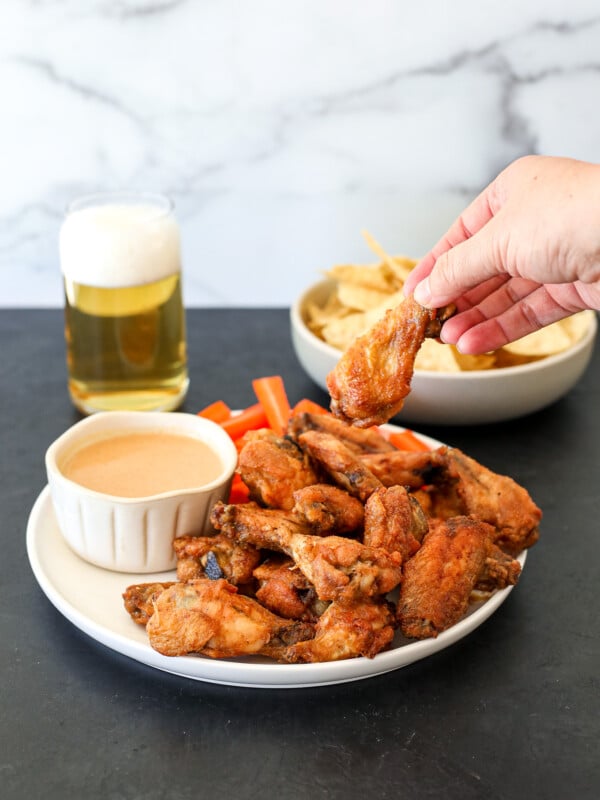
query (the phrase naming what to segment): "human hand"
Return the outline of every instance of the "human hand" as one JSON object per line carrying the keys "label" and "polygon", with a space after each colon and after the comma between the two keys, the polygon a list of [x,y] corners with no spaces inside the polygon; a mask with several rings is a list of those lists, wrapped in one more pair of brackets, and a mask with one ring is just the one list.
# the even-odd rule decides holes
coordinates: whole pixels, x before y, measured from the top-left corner
{"label": "human hand", "polygon": [[440,307],[452,302],[457,305],[457,313],[442,326],[441,341],[456,345],[461,352],[471,354],[492,350],[583,309],[600,309],[600,166],[565,158],[529,156],[513,162],[468,206],[443,237],[415,268],[405,283],[404,291],[407,296],[414,292],[415,300],[428,307]]}

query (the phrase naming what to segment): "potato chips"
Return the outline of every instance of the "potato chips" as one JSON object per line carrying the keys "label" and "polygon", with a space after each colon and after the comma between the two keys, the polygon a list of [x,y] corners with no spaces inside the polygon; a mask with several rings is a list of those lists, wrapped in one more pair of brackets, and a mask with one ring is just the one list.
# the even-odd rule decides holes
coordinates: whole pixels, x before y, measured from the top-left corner
{"label": "potato chips", "polygon": [[[368,245],[380,260],[370,264],[342,264],[325,271],[325,276],[333,281],[333,290],[323,306],[310,303],[305,309],[307,325],[312,332],[334,348],[345,351],[354,340],[365,332],[391,308],[402,302],[404,298],[402,289],[405,279],[416,264],[417,260],[402,256],[390,256],[368,232],[362,232]],[[449,373],[515,366],[544,358],[566,350],[582,338],[589,326],[592,312],[584,311],[548,326],[496,351],[480,355],[465,355],[458,352],[455,347],[427,338],[418,352],[415,363],[415,369]]]}

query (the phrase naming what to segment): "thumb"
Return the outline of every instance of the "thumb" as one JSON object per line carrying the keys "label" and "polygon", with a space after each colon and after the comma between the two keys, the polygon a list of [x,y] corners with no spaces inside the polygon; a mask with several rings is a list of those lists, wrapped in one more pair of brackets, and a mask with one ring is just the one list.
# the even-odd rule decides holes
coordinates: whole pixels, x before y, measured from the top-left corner
{"label": "thumb", "polygon": [[472,237],[458,244],[438,257],[428,277],[418,283],[414,290],[414,297],[422,306],[438,308],[456,300],[467,292],[490,278],[507,272],[494,234],[496,218],[494,218]]}

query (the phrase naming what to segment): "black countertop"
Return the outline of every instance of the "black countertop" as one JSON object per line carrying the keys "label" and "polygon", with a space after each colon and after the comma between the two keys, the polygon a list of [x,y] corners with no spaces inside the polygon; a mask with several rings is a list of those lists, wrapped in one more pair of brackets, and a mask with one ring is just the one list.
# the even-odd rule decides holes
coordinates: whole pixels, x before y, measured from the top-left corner
{"label": "black countertop", "polygon": [[[4,310],[0,312],[0,443],[0,477],[2,556],[0,560],[0,796],[5,799],[78,797],[156,800],[160,798],[394,798],[583,799],[600,797],[600,717],[599,712],[600,602],[597,588],[600,502],[600,355],[597,351],[585,377],[567,397],[542,412],[514,422],[471,428],[419,428],[425,433],[459,447],[496,471],[509,474],[527,487],[544,512],[540,542],[531,550],[521,581],[502,606],[486,623],[460,642],[420,662],[382,676],[346,684],[314,688],[275,690],[227,687],[194,681],[160,672],[103,647],[67,621],[47,600],[31,572],[25,546],[25,530],[30,509],[45,483],[43,456],[49,443],[79,418],[67,397],[61,311]],[[191,388],[183,410],[195,411],[219,397],[238,409],[255,402],[250,381],[258,375],[283,374],[291,401],[306,396],[325,404],[328,398],[303,374],[292,352],[286,310],[210,310],[188,312]]]}

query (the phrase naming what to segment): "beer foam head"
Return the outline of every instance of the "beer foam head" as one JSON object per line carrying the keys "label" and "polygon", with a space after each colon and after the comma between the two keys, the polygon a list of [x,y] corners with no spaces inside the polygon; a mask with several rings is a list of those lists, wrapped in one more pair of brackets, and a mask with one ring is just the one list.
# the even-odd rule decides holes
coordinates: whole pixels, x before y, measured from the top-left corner
{"label": "beer foam head", "polygon": [[147,202],[142,195],[137,202],[99,202],[70,210],[61,228],[59,241],[61,269],[65,277],[77,283],[104,288],[117,288],[155,282],[180,271],[180,242],[179,229],[168,205],[159,205]]}

